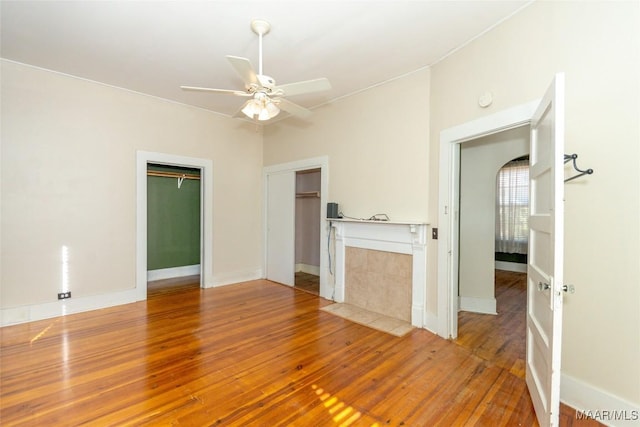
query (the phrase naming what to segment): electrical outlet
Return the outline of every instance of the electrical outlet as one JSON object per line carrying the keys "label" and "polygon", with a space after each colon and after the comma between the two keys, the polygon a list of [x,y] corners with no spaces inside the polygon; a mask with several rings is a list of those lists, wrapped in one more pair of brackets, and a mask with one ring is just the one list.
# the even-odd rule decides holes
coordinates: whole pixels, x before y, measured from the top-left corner
{"label": "electrical outlet", "polygon": [[67,292],[58,293],[58,300],[66,299],[71,298],[71,292],[69,291],[65,291]]}
{"label": "electrical outlet", "polygon": [[438,229],[436,228],[432,228],[432,239],[438,239]]}

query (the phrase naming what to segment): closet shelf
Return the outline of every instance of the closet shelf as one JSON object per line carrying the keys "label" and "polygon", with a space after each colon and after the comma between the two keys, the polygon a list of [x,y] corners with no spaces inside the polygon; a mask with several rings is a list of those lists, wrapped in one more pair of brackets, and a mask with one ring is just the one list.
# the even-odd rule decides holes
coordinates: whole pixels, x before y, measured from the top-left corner
{"label": "closet shelf", "polygon": [[308,191],[306,192],[297,192],[296,194],[296,198],[320,198],[320,192],[318,191]]}

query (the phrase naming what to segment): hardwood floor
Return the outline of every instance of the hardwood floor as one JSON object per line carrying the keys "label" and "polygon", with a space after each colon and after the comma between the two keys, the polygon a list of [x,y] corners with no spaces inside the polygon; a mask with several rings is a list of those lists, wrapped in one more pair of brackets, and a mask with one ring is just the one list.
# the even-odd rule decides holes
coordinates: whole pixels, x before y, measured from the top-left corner
{"label": "hardwood floor", "polygon": [[498,316],[460,311],[458,318],[458,336],[456,342],[476,355],[486,360],[491,361],[500,367],[521,378],[525,377],[526,293],[526,273],[521,273],[496,270],[495,283]]}
{"label": "hardwood floor", "polygon": [[[462,344],[440,338],[425,330],[416,329],[400,339],[318,310],[329,302],[310,294],[263,280],[204,290],[196,286],[164,287],[151,291],[147,301],[46,320],[1,328],[0,420],[3,426],[123,425],[252,426],[366,426],[537,425],[523,379],[511,371],[514,364],[507,360],[504,368],[490,359],[491,352],[473,351]],[[570,415],[566,425],[578,425]]]}
{"label": "hardwood floor", "polygon": [[[458,318],[458,337],[455,342],[475,355],[492,363],[524,381],[526,361],[526,295],[527,277],[525,273],[512,272],[495,270],[495,291],[498,315],[490,315],[467,312],[460,312]],[[561,403],[560,424],[564,426],[598,426],[603,425],[593,420],[576,420],[576,410]]]}
{"label": "hardwood floor", "polygon": [[301,272],[295,272],[295,288],[317,295],[319,295],[319,276],[307,273]]}
{"label": "hardwood floor", "polygon": [[183,291],[190,287],[196,289],[200,288],[200,277],[198,274],[189,276],[151,281],[147,283],[147,291],[148,297],[157,297],[164,293],[178,293]]}

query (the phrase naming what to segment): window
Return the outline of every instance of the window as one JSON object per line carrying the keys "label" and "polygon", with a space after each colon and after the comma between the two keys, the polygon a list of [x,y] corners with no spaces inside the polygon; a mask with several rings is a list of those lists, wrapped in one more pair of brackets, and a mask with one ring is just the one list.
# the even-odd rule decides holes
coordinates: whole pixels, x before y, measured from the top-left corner
{"label": "window", "polygon": [[496,221],[495,252],[527,254],[528,240],[529,192],[529,160],[517,160],[508,163],[499,171],[497,179],[496,200]]}

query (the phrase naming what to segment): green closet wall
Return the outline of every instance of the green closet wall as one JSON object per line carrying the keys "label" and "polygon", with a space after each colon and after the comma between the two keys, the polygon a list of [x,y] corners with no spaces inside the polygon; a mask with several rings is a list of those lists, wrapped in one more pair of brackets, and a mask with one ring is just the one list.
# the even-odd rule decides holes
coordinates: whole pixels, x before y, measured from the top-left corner
{"label": "green closet wall", "polygon": [[[179,189],[178,178],[147,176],[147,270],[154,270],[200,264],[200,217],[201,213],[200,204],[200,180],[184,179]],[[171,172],[200,175],[200,169],[181,168],[149,164],[148,170]]]}

